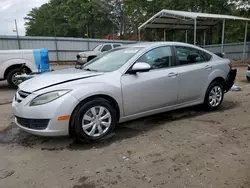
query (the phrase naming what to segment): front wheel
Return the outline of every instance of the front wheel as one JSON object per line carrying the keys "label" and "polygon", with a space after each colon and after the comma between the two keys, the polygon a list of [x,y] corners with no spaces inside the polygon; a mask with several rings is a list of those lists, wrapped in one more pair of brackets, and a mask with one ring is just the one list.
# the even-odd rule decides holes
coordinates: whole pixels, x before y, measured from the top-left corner
{"label": "front wheel", "polygon": [[206,106],[208,110],[215,110],[219,108],[223,100],[224,96],[224,91],[223,86],[220,82],[216,81],[209,85],[204,102],[205,108]]}
{"label": "front wheel", "polygon": [[77,117],[74,121],[74,128],[76,139],[81,142],[92,141],[96,141],[102,138],[113,131],[117,122],[116,110],[113,107],[107,100],[100,98],[96,98],[82,105],[75,113],[77,113],[72,117]]}
{"label": "front wheel", "polygon": [[7,81],[9,85],[13,88],[17,88],[19,83],[17,78],[16,77],[16,76],[21,74],[22,73],[20,69],[21,68],[15,68],[11,70],[10,70],[8,74],[7,75]]}

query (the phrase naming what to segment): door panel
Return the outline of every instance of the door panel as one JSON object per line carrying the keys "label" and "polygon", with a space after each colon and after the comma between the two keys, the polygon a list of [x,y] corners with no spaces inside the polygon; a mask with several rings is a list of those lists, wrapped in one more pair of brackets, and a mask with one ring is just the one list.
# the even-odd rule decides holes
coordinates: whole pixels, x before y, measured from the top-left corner
{"label": "door panel", "polygon": [[178,73],[179,83],[178,104],[194,101],[200,99],[202,99],[204,85],[206,85],[209,74],[212,72],[213,68],[210,64],[209,60],[212,56],[204,52],[197,49],[192,48],[188,47],[183,47],[177,46],[176,49],[176,53],[177,59],[179,62]]}
{"label": "door panel", "polygon": [[178,77],[179,79],[179,87],[178,102],[179,104],[183,103],[197,100],[201,97],[202,97],[204,85],[206,85],[208,77],[211,71],[212,70],[208,70],[205,68],[206,64],[202,63],[198,64],[194,64],[192,65],[179,67],[178,71],[179,73]]}
{"label": "door panel", "polygon": [[123,99],[124,106],[125,116],[127,116],[156,109],[163,107],[170,106],[176,104],[177,100],[178,90],[178,75],[172,75],[177,72],[176,68],[171,68],[167,69],[156,70],[152,71],[143,73],[138,73],[134,75],[126,75],[122,76],[122,80],[121,81],[122,85]]}
{"label": "door panel", "polygon": [[172,54],[172,48],[168,46],[161,46],[148,51],[137,60],[137,62],[141,62],[148,63],[151,67],[151,71],[142,73],[137,73],[132,75],[128,74],[123,75],[121,81],[123,97],[125,116],[127,116],[152,110],[164,107],[173,105],[177,103],[178,87],[178,74],[177,70],[174,66],[174,59]]}

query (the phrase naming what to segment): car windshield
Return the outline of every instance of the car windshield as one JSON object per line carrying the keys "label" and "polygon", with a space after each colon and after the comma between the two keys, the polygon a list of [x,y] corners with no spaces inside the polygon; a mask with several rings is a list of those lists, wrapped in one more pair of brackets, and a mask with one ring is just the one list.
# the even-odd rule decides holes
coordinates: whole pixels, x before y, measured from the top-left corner
{"label": "car windshield", "polygon": [[122,66],[131,58],[140,50],[143,48],[135,47],[131,47],[133,48],[117,48],[102,54],[99,56],[98,56],[92,60],[84,66],[84,70],[92,71],[105,72],[110,72],[114,71],[118,69]]}
{"label": "car windshield", "polygon": [[95,51],[100,51],[100,50],[102,46],[103,45],[99,45],[97,46],[92,50]]}

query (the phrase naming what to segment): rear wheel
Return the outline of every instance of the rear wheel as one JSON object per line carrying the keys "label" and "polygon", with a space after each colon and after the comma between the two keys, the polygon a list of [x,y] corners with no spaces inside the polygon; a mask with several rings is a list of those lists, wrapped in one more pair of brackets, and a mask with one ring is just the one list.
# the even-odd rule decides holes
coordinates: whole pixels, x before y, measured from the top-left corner
{"label": "rear wheel", "polygon": [[249,82],[250,82],[250,77],[246,76],[248,77],[246,77]]}
{"label": "rear wheel", "polygon": [[116,113],[115,109],[113,107],[107,100],[100,98],[96,98],[91,101],[87,102],[87,103],[82,105],[75,113],[77,113],[72,116],[75,117],[74,123],[74,127],[75,135],[78,141],[82,142],[91,141],[96,141],[104,137],[113,131],[117,122]]}
{"label": "rear wheel", "polygon": [[209,110],[215,110],[219,108],[223,100],[224,96],[224,91],[222,83],[218,82],[219,81],[214,81],[213,84],[212,82],[208,88],[204,102],[205,107]]}
{"label": "rear wheel", "polygon": [[21,68],[15,68],[11,70],[8,72],[6,79],[7,77],[7,81],[9,85],[13,88],[17,88],[19,83],[18,84],[18,79],[17,81],[16,76],[21,74],[22,73],[20,69]]}

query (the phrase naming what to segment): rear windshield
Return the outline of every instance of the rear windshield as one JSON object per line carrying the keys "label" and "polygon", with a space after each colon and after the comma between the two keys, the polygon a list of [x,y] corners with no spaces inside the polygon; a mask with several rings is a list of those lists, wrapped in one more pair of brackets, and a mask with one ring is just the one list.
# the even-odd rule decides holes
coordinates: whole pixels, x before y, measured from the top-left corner
{"label": "rear windshield", "polygon": [[100,50],[102,46],[103,45],[99,45],[97,46],[92,50],[95,51],[100,51]]}

